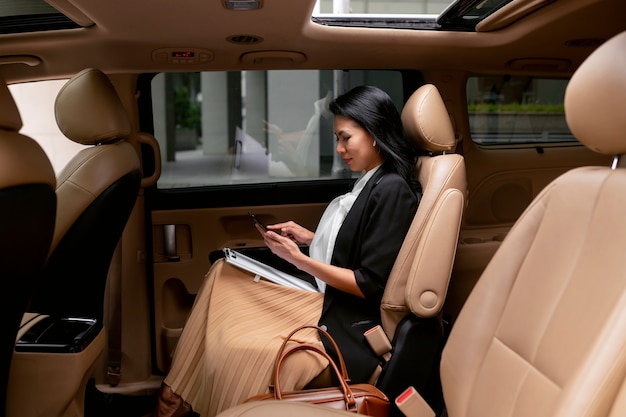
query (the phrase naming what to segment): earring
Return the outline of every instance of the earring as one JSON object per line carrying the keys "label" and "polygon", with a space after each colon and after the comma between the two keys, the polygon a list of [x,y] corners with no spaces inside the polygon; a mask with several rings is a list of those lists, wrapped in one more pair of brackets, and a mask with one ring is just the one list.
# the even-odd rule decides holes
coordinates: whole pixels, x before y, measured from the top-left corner
{"label": "earring", "polygon": [[373,147],[376,147],[377,145],[375,140],[373,143]]}

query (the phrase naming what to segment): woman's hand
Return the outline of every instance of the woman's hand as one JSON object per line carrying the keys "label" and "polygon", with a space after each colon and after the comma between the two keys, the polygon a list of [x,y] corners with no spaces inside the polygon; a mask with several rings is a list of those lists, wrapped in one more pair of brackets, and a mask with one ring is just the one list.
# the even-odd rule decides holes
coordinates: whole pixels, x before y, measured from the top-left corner
{"label": "woman's hand", "polygon": [[264,231],[259,225],[254,225],[263,237],[264,242],[271,251],[278,256],[294,265],[299,269],[304,271],[320,279],[330,285],[342,291],[347,292],[361,298],[366,298],[357,284],[355,274],[351,269],[339,267],[321,262],[306,255],[299,248],[298,243],[305,243],[310,245],[314,235],[314,233],[291,221],[267,226],[268,231]]}
{"label": "woman's hand", "polygon": [[[266,246],[275,254],[281,258],[293,264],[295,263],[299,256],[304,256],[294,239],[286,236],[282,236],[278,233],[271,230],[264,232],[258,225],[254,225],[262,235]],[[267,226],[269,230],[271,226]]]}
{"label": "woman's hand", "polygon": [[291,239],[294,243],[310,245],[312,240],[314,236],[313,232],[303,227],[292,221],[287,222],[274,224],[272,225],[267,225],[268,229],[277,233],[284,237]]}

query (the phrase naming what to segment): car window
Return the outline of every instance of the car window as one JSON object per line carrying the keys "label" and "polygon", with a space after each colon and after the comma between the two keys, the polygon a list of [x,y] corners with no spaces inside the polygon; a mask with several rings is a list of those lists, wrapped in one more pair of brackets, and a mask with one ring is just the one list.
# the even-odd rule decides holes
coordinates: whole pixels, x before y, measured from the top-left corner
{"label": "car window", "polygon": [[375,15],[395,15],[428,14],[438,15],[453,3],[451,0],[406,0],[384,1],[362,0],[336,1],[338,0],[318,0],[313,11],[314,16],[325,14],[352,14]]}
{"label": "car window", "polygon": [[336,153],[332,114],[328,111],[328,104],[338,94],[360,84],[377,85],[389,93],[400,111],[403,105],[403,84],[401,71],[272,70],[262,71],[185,73],[165,73],[157,75],[152,81],[151,88],[154,135],[160,143],[162,159],[162,173],[157,184],[158,188],[177,188],[231,184],[267,183],[284,181],[344,178],[352,176]]}
{"label": "car window", "polygon": [[567,125],[564,113],[564,95],[568,80],[504,75],[506,76],[474,76],[469,78],[467,84],[468,113],[472,138],[475,143],[482,145],[541,144],[576,142]]}
{"label": "car window", "polygon": [[[474,31],[477,24],[509,4],[513,0],[317,0],[312,11],[311,18],[313,22],[324,25],[372,28],[387,28],[421,30],[433,30]],[[0,34],[59,30],[76,29],[93,26],[94,22],[88,16],[77,13],[63,2],[52,5],[45,0],[3,0],[0,4]],[[257,10],[263,7],[263,0],[223,0],[222,5],[229,10],[240,11]]]}
{"label": "car window", "polygon": [[87,146],[76,143],[66,138],[59,129],[56,123],[54,112],[54,102],[61,87],[66,83],[66,79],[13,84],[8,86],[22,118],[23,126],[19,133],[29,136],[38,142],[45,152],[57,175],[74,155]]}

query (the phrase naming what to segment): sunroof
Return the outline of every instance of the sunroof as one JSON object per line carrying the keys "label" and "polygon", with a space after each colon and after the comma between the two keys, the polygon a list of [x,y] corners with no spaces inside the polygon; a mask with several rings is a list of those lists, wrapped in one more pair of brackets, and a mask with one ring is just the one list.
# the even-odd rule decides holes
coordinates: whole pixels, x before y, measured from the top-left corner
{"label": "sunroof", "polygon": [[312,18],[314,22],[324,25],[381,28],[440,30],[473,31],[479,22],[513,0],[317,0]]}
{"label": "sunroof", "polygon": [[473,30],[479,22],[492,14],[509,3],[514,0],[458,0],[451,4],[449,8],[442,13],[437,22],[443,27],[448,28],[454,28],[458,30]]}
{"label": "sunroof", "polygon": [[316,9],[313,13],[313,16],[331,14],[355,14],[378,15],[438,15],[449,6],[452,0],[317,0]]}
{"label": "sunroof", "polygon": [[43,0],[2,0],[0,3],[0,34],[16,33],[40,31],[79,28],[79,25],[51,6]]}

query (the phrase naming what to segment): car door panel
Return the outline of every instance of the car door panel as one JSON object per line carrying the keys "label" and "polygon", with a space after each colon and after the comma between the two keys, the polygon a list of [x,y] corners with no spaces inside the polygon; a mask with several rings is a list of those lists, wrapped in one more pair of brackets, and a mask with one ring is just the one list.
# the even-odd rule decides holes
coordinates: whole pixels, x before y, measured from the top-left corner
{"label": "car door panel", "polygon": [[[151,213],[153,236],[153,267],[154,329],[156,341],[156,361],[158,369],[164,371],[168,368],[171,355],[178,339],[197,293],[211,264],[208,255],[225,247],[235,248],[244,248],[264,246],[263,241],[248,214],[250,210],[266,224],[292,220],[311,230],[315,229],[317,223],[327,203],[316,202],[307,204],[248,205],[244,206],[208,208],[157,210]],[[175,252],[167,248],[166,242],[174,240]]]}

